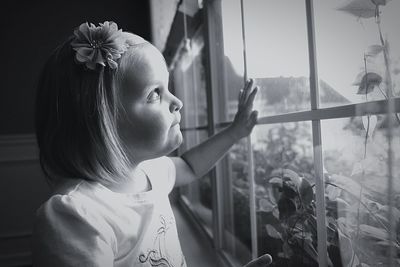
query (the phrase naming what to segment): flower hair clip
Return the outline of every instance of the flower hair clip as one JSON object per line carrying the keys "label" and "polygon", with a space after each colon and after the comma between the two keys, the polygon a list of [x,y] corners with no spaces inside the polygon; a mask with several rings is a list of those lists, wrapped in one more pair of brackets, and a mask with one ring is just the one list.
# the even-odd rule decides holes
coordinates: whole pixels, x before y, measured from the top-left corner
{"label": "flower hair clip", "polygon": [[104,23],[100,23],[97,27],[91,23],[82,23],[74,32],[75,39],[71,43],[71,45],[76,52],[75,58],[77,62],[85,64],[88,69],[95,70],[97,64],[104,66],[108,65],[112,69],[116,69],[118,66],[116,60],[120,58],[123,53],[127,51],[128,47],[127,41],[123,34],[122,30],[118,28],[117,23],[106,21]]}

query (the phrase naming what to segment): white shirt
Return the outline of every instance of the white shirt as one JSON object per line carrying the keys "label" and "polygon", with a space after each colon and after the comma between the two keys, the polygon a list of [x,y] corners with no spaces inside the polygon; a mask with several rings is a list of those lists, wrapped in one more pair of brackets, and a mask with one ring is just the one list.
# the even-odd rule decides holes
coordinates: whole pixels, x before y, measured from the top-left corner
{"label": "white shirt", "polygon": [[165,156],[140,165],[149,178],[152,187],[150,191],[135,194],[117,193],[112,191],[99,183],[82,180],[75,180],[59,192],[55,194],[38,209],[34,233],[33,246],[34,266],[87,266],[106,267],[113,266],[117,267],[134,266],[164,266],[177,267],[186,266],[178,238],[174,216],[170,204],[168,196],[175,183],[175,169],[171,160]]}

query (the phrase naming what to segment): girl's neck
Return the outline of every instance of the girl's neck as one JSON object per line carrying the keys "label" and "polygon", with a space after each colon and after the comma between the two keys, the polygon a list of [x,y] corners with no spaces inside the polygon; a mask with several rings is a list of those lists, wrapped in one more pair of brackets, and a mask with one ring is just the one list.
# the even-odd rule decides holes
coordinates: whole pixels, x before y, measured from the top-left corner
{"label": "girl's neck", "polygon": [[151,190],[151,185],[148,177],[146,173],[138,166],[137,166],[132,169],[130,177],[123,182],[117,184],[109,185],[105,186],[107,187],[111,190],[118,193],[138,193],[145,192]]}

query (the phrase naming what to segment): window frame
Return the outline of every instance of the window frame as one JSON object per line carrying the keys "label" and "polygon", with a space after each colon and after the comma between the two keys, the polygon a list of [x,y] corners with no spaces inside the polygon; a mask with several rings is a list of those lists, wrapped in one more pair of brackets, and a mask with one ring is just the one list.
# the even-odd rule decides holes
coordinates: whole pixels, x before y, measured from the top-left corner
{"label": "window frame", "polygon": [[[318,260],[319,266],[327,266],[328,261],[326,240],[327,240],[325,208],[325,184],[323,172],[323,158],[321,132],[321,121],[324,120],[376,114],[391,114],[395,112],[400,113],[400,97],[392,98],[361,103],[349,104],[325,108],[320,108],[319,85],[316,49],[313,0],[304,0],[306,13],[306,18],[310,75],[310,92],[311,110],[301,111],[262,117],[258,119],[257,125],[305,121],[310,121],[312,125],[313,156],[316,179],[316,207],[318,242]],[[218,129],[228,126],[231,122],[214,123],[220,116],[218,103],[222,98],[219,88],[224,88],[225,84],[224,75],[224,62],[221,55],[224,55],[222,25],[221,0],[204,1],[202,21],[204,29],[204,51],[206,55],[206,89],[208,125],[190,128],[183,128],[182,131],[195,131],[207,129],[209,136],[213,135]],[[212,187],[213,209],[213,243],[220,256],[231,266],[240,266],[223,248],[225,218],[223,213],[225,192],[226,188],[220,176],[226,175],[222,162],[210,171]],[[251,137],[247,137],[248,147],[248,157],[250,189],[250,205],[252,249],[252,258],[257,257],[257,231],[255,207],[253,150],[251,144]],[[394,178],[392,173],[393,163],[391,148],[389,144],[388,161],[389,174],[388,179],[388,191],[389,207],[393,207],[393,192],[391,187]],[[246,43],[243,37],[245,75],[243,79],[247,80]],[[244,26],[245,22],[243,16],[243,0],[240,0],[242,16],[242,33],[245,37]],[[388,143],[393,138],[391,127],[388,128]],[[390,255],[393,262],[395,250],[392,244]],[[395,230],[390,233],[390,240],[395,240]],[[392,219],[392,228],[395,226]]]}

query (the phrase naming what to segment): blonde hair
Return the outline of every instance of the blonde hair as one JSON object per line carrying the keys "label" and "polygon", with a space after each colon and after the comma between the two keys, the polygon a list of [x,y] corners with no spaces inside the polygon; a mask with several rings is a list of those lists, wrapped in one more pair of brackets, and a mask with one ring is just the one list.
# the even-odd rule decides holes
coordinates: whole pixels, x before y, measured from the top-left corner
{"label": "blonde hair", "polygon": [[58,177],[73,178],[79,178],[109,184],[122,182],[126,178],[128,178],[133,162],[128,158],[126,150],[118,133],[118,126],[117,122],[123,108],[120,99],[119,84],[127,69],[133,64],[131,60],[137,57],[139,48],[149,43],[138,36],[131,33],[123,32],[131,48],[123,54],[119,61],[124,63],[116,70],[98,64],[96,71],[87,70],[85,66],[74,61],[75,53],[71,46],[72,36],[52,53],[41,73],[37,88],[35,118],[36,135],[40,153],[40,162],[43,170],[50,182]]}

